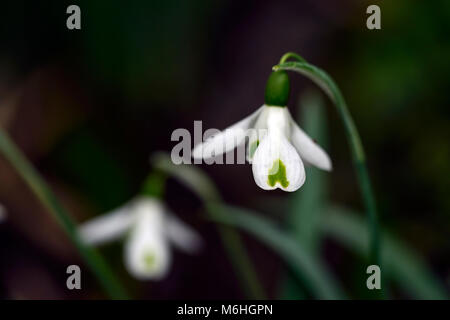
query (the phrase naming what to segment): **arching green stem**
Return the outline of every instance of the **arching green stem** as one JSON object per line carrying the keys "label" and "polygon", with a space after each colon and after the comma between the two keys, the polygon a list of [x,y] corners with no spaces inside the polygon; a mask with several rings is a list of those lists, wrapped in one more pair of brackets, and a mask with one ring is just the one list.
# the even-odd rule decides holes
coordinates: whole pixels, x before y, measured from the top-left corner
{"label": "arching green stem", "polygon": [[78,234],[76,225],[70,216],[44,181],[18,148],[15,145],[4,130],[0,127],[0,152],[9,162],[27,184],[38,199],[59,223],[86,263],[111,298],[116,299],[127,299],[128,295],[124,288],[115,276],[107,263],[97,251],[84,243]]}
{"label": "arching green stem", "polygon": [[[294,53],[287,53],[280,59],[280,64],[273,67],[274,71],[282,70],[291,71],[295,71],[308,77],[315,82],[318,86],[322,88],[334,103],[343,122],[347,138],[349,142],[357,176],[366,211],[370,234],[370,262],[380,266],[380,243],[376,205],[366,163],[365,155],[359,134],[343,97],[338,87],[332,79],[326,72],[319,68],[306,62],[302,57]],[[297,60],[293,62],[287,62],[291,58]]]}
{"label": "arching green stem", "polygon": [[302,62],[306,62],[306,60],[304,58],[297,54],[293,52],[287,52],[289,53],[285,53],[281,58],[279,64],[282,64],[286,62],[291,58],[292,58],[298,61]]}

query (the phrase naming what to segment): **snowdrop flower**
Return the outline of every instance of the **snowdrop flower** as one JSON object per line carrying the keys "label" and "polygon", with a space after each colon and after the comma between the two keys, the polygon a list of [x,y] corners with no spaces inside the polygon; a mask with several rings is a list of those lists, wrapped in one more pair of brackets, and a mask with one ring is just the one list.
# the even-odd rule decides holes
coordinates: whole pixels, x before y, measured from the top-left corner
{"label": "snowdrop flower", "polygon": [[125,265],[130,274],[140,280],[158,280],[163,278],[167,275],[171,262],[171,254],[170,245],[172,244],[189,253],[194,253],[200,248],[201,240],[198,234],[169,212],[165,206],[158,199],[145,196],[140,196],[123,206],[113,211],[81,225],[79,231],[82,238],[87,244],[101,244],[118,238],[128,232],[124,250]]}
{"label": "snowdrop flower", "polygon": [[274,71],[270,76],[267,82],[265,96],[265,104],[253,113],[220,133],[208,139],[195,147],[192,153],[193,157],[199,159],[208,159],[227,152],[244,143],[248,136],[247,153],[247,159],[252,165],[253,176],[257,185],[263,189],[268,190],[279,188],[285,191],[295,191],[301,187],[305,181],[305,174],[304,163],[310,164],[324,170],[330,171],[332,167],[331,161],[326,152],[297,125],[286,107],[289,95],[289,80],[286,71]]}

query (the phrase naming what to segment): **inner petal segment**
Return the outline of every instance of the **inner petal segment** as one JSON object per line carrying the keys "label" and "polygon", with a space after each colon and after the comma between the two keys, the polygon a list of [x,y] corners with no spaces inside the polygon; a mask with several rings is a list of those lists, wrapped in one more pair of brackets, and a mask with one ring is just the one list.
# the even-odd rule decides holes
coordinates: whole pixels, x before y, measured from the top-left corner
{"label": "inner petal segment", "polygon": [[272,187],[273,187],[278,183],[284,188],[288,188],[289,182],[287,179],[286,172],[286,168],[283,162],[279,159],[278,159],[276,160],[275,160],[272,167],[269,171],[268,178],[268,184]]}

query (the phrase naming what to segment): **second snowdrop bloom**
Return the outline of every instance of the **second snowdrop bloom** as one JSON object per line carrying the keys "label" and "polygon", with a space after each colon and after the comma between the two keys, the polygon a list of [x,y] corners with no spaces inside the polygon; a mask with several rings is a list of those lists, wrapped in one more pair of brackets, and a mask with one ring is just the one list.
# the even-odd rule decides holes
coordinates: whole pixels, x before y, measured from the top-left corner
{"label": "second snowdrop bloom", "polygon": [[278,188],[290,192],[298,190],[305,183],[305,174],[304,163],[310,164],[324,170],[330,171],[332,167],[330,159],[326,152],[296,124],[286,107],[289,96],[289,81],[287,73],[283,71],[276,71],[271,74],[267,83],[265,95],[265,104],[252,114],[195,147],[192,154],[194,158],[208,159],[227,152],[244,143],[248,137],[247,152],[247,159],[252,165],[253,176],[257,185],[263,189],[270,190]]}
{"label": "second snowdrop bloom", "polygon": [[200,248],[201,240],[197,233],[169,212],[167,208],[156,198],[142,196],[133,200],[127,204],[111,212],[87,222],[80,226],[79,232],[85,242],[91,244],[99,244],[111,241],[125,235],[127,236],[124,252],[125,265],[130,274],[140,280],[158,280],[164,278],[170,269],[171,261],[171,252],[170,248],[172,244],[187,252],[194,253]]}

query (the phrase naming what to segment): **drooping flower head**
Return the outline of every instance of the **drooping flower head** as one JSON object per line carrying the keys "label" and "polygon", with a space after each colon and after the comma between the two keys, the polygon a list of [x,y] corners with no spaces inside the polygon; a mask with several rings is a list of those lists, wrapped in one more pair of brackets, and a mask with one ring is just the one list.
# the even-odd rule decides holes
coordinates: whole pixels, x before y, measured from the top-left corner
{"label": "drooping flower head", "polygon": [[146,196],[140,196],[120,208],[85,223],[79,229],[80,235],[85,242],[91,244],[99,244],[111,241],[125,235],[127,235],[124,252],[124,262],[129,273],[136,278],[142,280],[158,280],[164,278],[168,273],[171,262],[171,244],[187,252],[193,253],[199,249],[201,242],[200,237],[189,227],[172,214],[168,210],[160,200]]}
{"label": "drooping flower head", "polygon": [[192,153],[193,157],[207,159],[229,151],[244,143],[248,136],[247,153],[247,159],[252,165],[253,176],[257,185],[263,189],[270,190],[278,188],[290,192],[298,190],[305,183],[305,174],[304,163],[310,164],[324,170],[330,171],[332,167],[330,159],[324,150],[296,124],[286,106],[289,98],[290,85],[288,76],[285,71],[276,71],[271,73],[267,82],[265,94],[265,104],[250,115],[200,144],[195,147]]}

